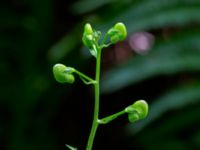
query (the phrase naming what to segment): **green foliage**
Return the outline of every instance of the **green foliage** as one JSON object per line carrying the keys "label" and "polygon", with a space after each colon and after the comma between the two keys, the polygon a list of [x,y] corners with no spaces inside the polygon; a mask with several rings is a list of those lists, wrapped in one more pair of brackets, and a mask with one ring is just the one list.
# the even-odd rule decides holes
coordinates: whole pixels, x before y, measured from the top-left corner
{"label": "green foliage", "polygon": [[[96,1],[88,0],[87,3],[90,4],[94,3],[96,5],[88,5],[85,8],[84,1],[75,2],[74,8],[78,7],[81,9],[74,9],[77,13],[82,14],[82,13],[93,14],[92,12],[97,9],[97,14],[96,18],[88,16],[89,20],[93,21],[98,20],[99,23],[98,28],[107,28],[117,21],[123,21],[127,26],[128,34],[140,31],[152,31],[156,39],[155,42],[147,55],[135,55],[123,63],[113,67],[104,73],[102,81],[101,92],[105,94],[113,94],[127,89],[128,90],[140,84],[145,84],[156,79],[154,78],[171,80],[173,78],[178,79],[177,83],[172,81],[165,85],[158,87],[161,84],[156,83],[151,86],[156,89],[152,94],[157,96],[152,97],[152,106],[150,110],[150,117],[143,121],[127,127],[129,134],[141,131],[146,127],[163,118],[162,116],[172,111],[176,114],[178,110],[191,109],[191,104],[199,104],[199,90],[198,85],[199,81],[200,57],[199,45],[200,33],[199,29],[200,17],[199,11],[200,7],[200,2],[197,0],[184,0],[176,1],[172,0],[159,2],[159,0],[137,1],[130,2],[127,1],[121,2],[117,5],[116,1],[104,1],[97,3]],[[184,147],[184,143],[174,138],[173,134],[168,136],[174,139],[171,149]],[[180,121],[179,125],[184,123],[188,128],[191,125],[185,123],[190,120],[186,121]],[[149,142],[149,149],[155,149],[155,146]],[[105,11],[98,13],[100,9],[109,10],[109,14]],[[167,37],[163,36],[164,32],[169,29]],[[186,81],[179,79],[186,74]],[[187,112],[181,115],[190,118]],[[171,126],[176,126],[171,120],[166,126],[171,123]],[[145,132],[149,131],[153,128],[149,127]],[[144,92],[148,93],[148,90],[144,88]],[[154,136],[153,132],[150,133],[149,136]],[[186,127],[178,126],[183,129]],[[163,148],[160,143],[160,149]],[[162,91],[157,93],[156,90]],[[198,84],[190,84],[194,82]],[[111,7],[116,4],[116,7]],[[161,80],[160,83],[165,82]]]}
{"label": "green foliage", "polygon": [[[125,114],[123,113],[128,113],[128,117],[130,122],[135,122],[146,117],[148,113],[148,104],[143,100],[136,101],[133,105],[129,106],[124,110],[102,119],[99,119],[99,112],[100,94],[99,96],[100,87],[99,89],[100,83],[100,73],[101,67],[100,69],[101,59],[101,52],[104,47],[108,47],[110,44],[114,44],[119,41],[121,41],[125,39],[127,35],[126,26],[122,23],[116,23],[106,34],[102,41],[99,44],[100,35],[101,37],[101,33],[102,32],[93,30],[90,24],[86,23],[84,27],[84,30],[82,38],[83,43],[89,50],[92,56],[93,55],[96,59],[96,71],[95,80],[94,80],[73,68],[69,67],[64,66],[66,65],[60,64],[55,64],[53,67],[53,71],[54,77],[58,83],[73,83],[75,79],[72,73],[77,73],[86,85],[87,84],[93,84],[94,86],[95,103],[94,106],[94,114],[93,121],[87,145],[86,150],[91,150],[93,145],[94,140],[97,129],[100,124],[106,124],[115,119],[119,116]],[[110,36],[110,43],[106,44],[107,36]],[[72,146],[67,145],[68,149],[74,150],[77,148],[70,147]]]}
{"label": "green foliage", "polygon": [[[109,53],[105,49],[103,66],[108,65],[102,73],[101,91],[105,99],[102,103],[102,115],[107,112],[104,102],[109,105],[109,110],[120,109],[125,103],[129,103],[132,97],[145,98],[150,101],[149,117],[142,121],[134,124],[120,124],[120,128],[125,128],[130,137],[125,136],[124,130],[119,128],[122,138],[117,140],[108,134],[97,137],[111,143],[106,143],[107,148],[114,149],[108,145],[115,145],[118,149],[122,144],[124,149],[146,149],[150,150],[165,149],[199,149],[200,145],[199,112],[199,70],[200,62],[199,45],[200,33],[199,29],[200,19],[200,0],[194,0],[141,0],[125,0],[121,1],[113,0],[84,0],[60,2],[45,0],[34,0],[20,1],[3,1],[0,7],[0,32],[0,65],[1,87],[0,102],[1,109],[0,131],[1,149],[20,150],[34,149],[41,150],[45,149],[52,150],[62,149],[58,145],[68,142],[73,143],[82,133],[78,134],[76,126],[82,127],[83,122],[76,122],[68,116],[63,117],[65,112],[72,110],[71,103],[76,107],[82,106],[77,111],[79,118],[83,107],[88,106],[86,100],[76,96],[83,91],[76,81],[74,86],[66,86],[62,88],[53,81],[50,69],[53,63],[58,62],[75,66],[84,72],[94,72],[93,63],[88,51],[82,48],[81,39],[83,23],[89,22],[102,31],[102,35],[116,22],[121,21],[126,24],[128,37],[131,37],[134,33],[143,31],[151,33],[155,37],[155,42],[146,55],[140,55],[133,52],[122,63],[112,58],[121,54],[115,51],[120,45],[109,48]],[[95,149],[106,149],[100,140]],[[123,96],[128,98],[121,103],[117,101]],[[81,77],[87,84],[92,80]],[[65,110],[60,109],[65,101]],[[90,100],[90,90],[86,98]],[[72,95],[76,103],[70,100]],[[107,130],[116,130],[113,126]],[[109,63],[108,58],[115,63]],[[75,145],[82,145],[80,141]],[[126,43],[128,46],[128,38]],[[113,101],[117,102],[113,105]]]}
{"label": "green foliage", "polygon": [[150,78],[154,76],[163,75],[176,74],[180,72],[189,71],[199,71],[200,61],[199,56],[200,58],[200,51],[195,50],[198,46],[200,41],[200,34],[199,29],[195,31],[190,31],[190,33],[179,33],[179,35],[172,35],[170,41],[163,40],[163,39],[156,43],[152,50],[148,55],[144,56],[137,56],[129,60],[125,63],[107,72],[103,80],[102,88],[102,92],[113,92],[120,89],[143,80]]}
{"label": "green foliage", "polygon": [[77,148],[75,148],[69,145],[65,145],[71,150],[77,150]]}

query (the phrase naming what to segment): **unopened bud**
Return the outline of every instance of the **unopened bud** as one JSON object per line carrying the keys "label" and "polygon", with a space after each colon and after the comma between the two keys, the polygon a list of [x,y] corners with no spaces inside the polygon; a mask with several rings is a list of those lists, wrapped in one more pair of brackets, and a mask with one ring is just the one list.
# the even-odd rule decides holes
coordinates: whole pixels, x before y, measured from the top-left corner
{"label": "unopened bud", "polygon": [[70,67],[66,67],[65,65],[61,64],[57,64],[53,66],[53,73],[55,78],[57,82],[62,83],[73,83],[75,80],[74,75],[72,74],[74,70],[74,69]]}
{"label": "unopened bud", "polygon": [[143,119],[148,115],[148,105],[146,101],[142,100],[139,100],[137,101],[131,105],[126,108],[125,110],[128,114],[128,117],[130,122],[134,122],[138,120]]}
{"label": "unopened bud", "polygon": [[127,31],[125,25],[122,23],[118,23],[116,24],[115,25],[115,26],[111,28],[108,32],[108,34],[110,37],[111,44],[112,42],[113,44],[119,42],[117,41],[121,41],[125,39],[127,35]]}

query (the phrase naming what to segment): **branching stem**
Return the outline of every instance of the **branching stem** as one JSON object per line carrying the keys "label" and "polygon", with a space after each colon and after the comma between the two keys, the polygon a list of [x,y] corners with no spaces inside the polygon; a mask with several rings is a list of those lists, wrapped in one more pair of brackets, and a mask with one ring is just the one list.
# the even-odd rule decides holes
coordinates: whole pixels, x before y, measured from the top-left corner
{"label": "branching stem", "polygon": [[95,99],[94,110],[94,114],[92,126],[89,137],[86,150],[91,150],[92,148],[93,143],[94,139],[99,123],[98,124],[99,110],[99,95],[100,91],[99,87],[100,75],[100,64],[101,60],[100,62],[101,56],[101,49],[97,49],[98,54],[97,52],[96,65],[96,75],[95,79],[96,83],[94,84],[95,92]]}
{"label": "branching stem", "polygon": [[126,111],[124,110],[121,111],[112,115],[106,117],[98,120],[99,124],[106,124],[112,121],[118,117],[126,113]]}
{"label": "branching stem", "polygon": [[86,75],[75,69],[75,73],[78,74],[82,81],[86,84],[95,84],[96,82],[96,81]]}

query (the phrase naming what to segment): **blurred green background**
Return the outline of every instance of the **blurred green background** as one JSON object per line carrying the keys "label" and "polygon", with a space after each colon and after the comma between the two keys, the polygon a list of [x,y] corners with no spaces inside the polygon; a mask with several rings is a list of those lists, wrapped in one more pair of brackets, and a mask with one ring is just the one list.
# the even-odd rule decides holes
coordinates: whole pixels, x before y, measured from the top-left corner
{"label": "blurred green background", "polygon": [[125,41],[104,50],[102,58],[101,103],[100,116],[104,117],[121,110],[139,99],[146,99],[150,106],[150,110],[148,118],[135,124],[129,124],[127,116],[123,116],[109,124],[99,128],[95,139],[94,150],[121,149],[130,150],[134,149],[147,150],[183,150],[200,149],[200,25],[200,0],[194,0],[104,0],[80,0],[76,1],[70,0],[9,0],[1,2],[0,9],[0,105],[0,150],[66,150],[65,144],[76,146],[80,149],[84,149],[86,144],[92,120],[93,106],[93,90],[91,86],[84,86],[78,77],[74,85],[63,85],[56,83],[52,75],[52,66],[58,62],[74,67],[94,78],[95,60],[90,55],[87,49],[83,47],[81,40],[84,24],[89,21],[94,28],[105,32],[118,21],[123,22],[127,25],[128,37]]}

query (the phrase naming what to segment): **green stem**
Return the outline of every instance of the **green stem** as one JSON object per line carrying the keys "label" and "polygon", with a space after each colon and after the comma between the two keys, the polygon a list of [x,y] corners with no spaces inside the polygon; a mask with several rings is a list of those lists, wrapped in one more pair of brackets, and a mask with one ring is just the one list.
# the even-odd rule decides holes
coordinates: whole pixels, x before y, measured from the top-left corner
{"label": "green stem", "polygon": [[[77,73],[81,79],[82,79],[85,84],[95,84],[96,82],[96,81],[82,73],[75,69],[75,73]],[[86,82],[86,80],[87,80],[87,81]]]}
{"label": "green stem", "polygon": [[94,84],[95,92],[95,99],[94,110],[94,114],[92,126],[89,137],[86,150],[91,150],[93,145],[94,138],[99,124],[98,122],[99,112],[99,95],[100,91],[99,89],[100,73],[100,64],[101,60],[100,62],[101,56],[101,49],[98,49],[97,57],[96,62],[96,78],[95,76],[96,83]]}
{"label": "green stem", "polygon": [[127,111],[123,110],[119,112],[109,116],[101,119],[97,121],[100,123],[98,124],[106,124],[110,122],[120,116],[126,113],[126,112]]}

